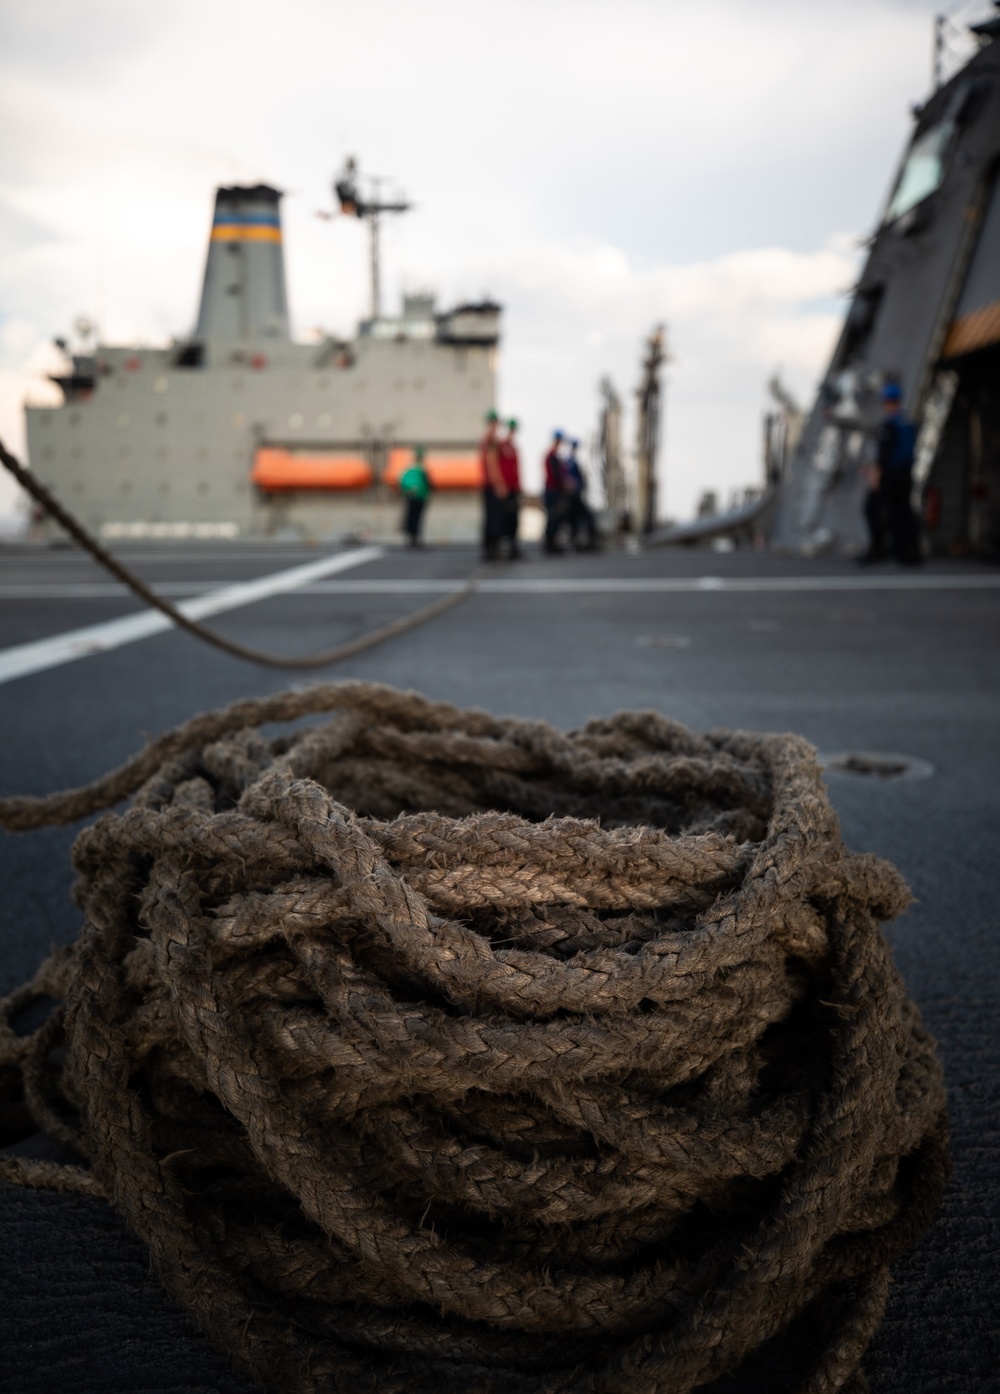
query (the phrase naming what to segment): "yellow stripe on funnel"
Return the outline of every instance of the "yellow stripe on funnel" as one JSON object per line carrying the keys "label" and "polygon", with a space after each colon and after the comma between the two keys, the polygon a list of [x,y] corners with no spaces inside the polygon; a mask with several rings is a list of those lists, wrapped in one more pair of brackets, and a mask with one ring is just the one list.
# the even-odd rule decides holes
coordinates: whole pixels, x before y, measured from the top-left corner
{"label": "yellow stripe on funnel", "polygon": [[277,243],[281,241],[281,231],[279,227],[264,225],[218,224],[212,227],[211,241],[256,241]]}

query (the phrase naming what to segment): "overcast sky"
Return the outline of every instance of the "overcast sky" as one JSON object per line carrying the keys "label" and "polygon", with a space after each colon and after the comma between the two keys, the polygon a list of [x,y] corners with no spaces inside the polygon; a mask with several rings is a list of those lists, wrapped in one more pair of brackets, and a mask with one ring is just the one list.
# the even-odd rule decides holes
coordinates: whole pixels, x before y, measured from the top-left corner
{"label": "overcast sky", "polygon": [[909,104],[928,95],[932,13],[945,7],[958,21],[985,17],[993,6],[917,0],[472,0],[171,0],[0,0],[0,423],[0,436],[22,449],[24,394],[43,401],[52,335],[66,335],[80,313],[97,319],[106,342],[165,342],[193,327],[215,184],[264,180],[284,189],[285,256],[295,334],[322,327],[348,335],[367,306],[365,229],[354,219],[315,217],[333,206],[329,180],[349,152],[369,171],[392,176],[417,205],[384,235],[383,302],[393,310],[403,288],[433,288],[443,303],[488,292],[505,306],[499,406],[522,419],[530,480],[552,426],[587,437],[596,424],[598,379],[609,373],[631,409],[644,336],[663,319],[671,347],[661,481],[666,513],[688,516],[704,488],[728,491],[759,480],[760,424],[768,375],[779,366],[794,392],[808,399],[827,359],[861,255],[858,241],[874,228],[912,123]]}

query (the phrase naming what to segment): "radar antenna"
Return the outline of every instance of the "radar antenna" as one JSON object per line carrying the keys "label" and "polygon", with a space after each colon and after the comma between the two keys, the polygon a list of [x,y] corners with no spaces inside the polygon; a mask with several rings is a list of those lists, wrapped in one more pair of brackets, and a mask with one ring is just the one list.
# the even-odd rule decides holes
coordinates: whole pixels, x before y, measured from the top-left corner
{"label": "radar antenna", "polygon": [[380,218],[383,213],[401,213],[409,210],[413,205],[404,199],[389,201],[380,199],[381,177],[368,176],[372,192],[368,197],[362,197],[359,187],[359,173],[356,159],[352,156],[347,158],[343,170],[334,183],[334,190],[343,214],[368,220],[370,235],[370,264],[372,320],[380,319],[380,262],[379,239]]}

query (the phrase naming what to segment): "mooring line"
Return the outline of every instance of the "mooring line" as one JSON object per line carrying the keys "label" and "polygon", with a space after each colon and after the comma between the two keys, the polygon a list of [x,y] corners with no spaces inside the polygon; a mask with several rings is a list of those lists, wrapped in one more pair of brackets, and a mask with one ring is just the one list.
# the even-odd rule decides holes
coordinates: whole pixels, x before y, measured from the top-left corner
{"label": "mooring line", "polygon": [[[229,640],[198,622],[200,618],[306,583],[305,573],[313,579],[383,555],[381,548],[362,549],[363,555],[354,554],[356,561],[330,558],[258,580],[237,584],[175,606],[156,592],[134,572],[111,554],[0,441],[0,462],[17,481],[99,564],[124,583],[132,592],[177,627],[232,656],[269,667],[306,670],[326,667],[413,629],[458,604],[476,589],[479,573],[472,573],[457,590],[443,595],[417,611],[319,654],[296,656],[275,655]],[[6,651],[7,666],[0,666],[0,683],[34,671],[102,651],[168,628],[157,616],[139,614],[57,637],[64,641],[63,656],[54,659],[47,648],[58,640],[45,640]],[[273,585],[283,577],[289,584]]]}

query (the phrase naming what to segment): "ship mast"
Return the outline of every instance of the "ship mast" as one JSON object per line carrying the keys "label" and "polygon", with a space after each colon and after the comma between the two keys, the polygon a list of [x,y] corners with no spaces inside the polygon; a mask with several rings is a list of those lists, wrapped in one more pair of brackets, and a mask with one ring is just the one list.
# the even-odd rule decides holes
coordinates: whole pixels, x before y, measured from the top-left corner
{"label": "ship mast", "polygon": [[650,336],[643,365],[643,375],[638,391],[637,446],[636,450],[638,470],[637,488],[640,531],[647,534],[655,528],[657,515],[656,458],[660,436],[661,414],[661,394],[660,371],[662,365],[669,360],[665,342],[666,328],[660,324]]}
{"label": "ship mast", "polygon": [[356,159],[352,156],[347,158],[343,170],[333,186],[342,213],[368,221],[370,236],[370,272],[372,320],[377,321],[380,317],[380,218],[383,213],[401,213],[409,210],[412,206],[407,200],[383,201],[380,197],[381,178],[370,177],[372,192],[368,197],[362,197],[359,188],[359,173]]}

